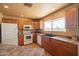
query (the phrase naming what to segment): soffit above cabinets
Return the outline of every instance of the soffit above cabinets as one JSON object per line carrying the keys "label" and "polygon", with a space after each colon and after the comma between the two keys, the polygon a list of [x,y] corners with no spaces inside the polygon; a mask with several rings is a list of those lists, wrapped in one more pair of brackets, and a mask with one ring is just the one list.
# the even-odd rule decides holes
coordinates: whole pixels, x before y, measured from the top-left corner
{"label": "soffit above cabinets", "polygon": [[[1,12],[5,15],[9,16],[22,17],[36,19],[37,18],[41,18],[51,13],[52,12],[53,12],[69,4],[65,3],[35,3],[24,5],[24,3],[0,3],[0,12]],[[9,6],[5,8],[4,6]],[[27,7],[27,5],[28,5],[28,6]]]}

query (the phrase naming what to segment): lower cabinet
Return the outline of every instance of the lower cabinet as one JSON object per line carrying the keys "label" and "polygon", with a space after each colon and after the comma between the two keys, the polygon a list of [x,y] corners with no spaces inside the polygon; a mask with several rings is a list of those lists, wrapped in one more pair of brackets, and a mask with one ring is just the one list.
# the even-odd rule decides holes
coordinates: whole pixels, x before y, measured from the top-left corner
{"label": "lower cabinet", "polygon": [[[48,49],[48,45],[49,47],[48,43],[49,45],[49,38],[47,37],[42,37],[42,47],[44,47],[47,51]],[[44,44],[44,42],[45,42],[45,43]]]}
{"label": "lower cabinet", "polygon": [[18,45],[19,44],[20,45],[24,45],[24,35],[19,35]]}
{"label": "lower cabinet", "polygon": [[37,41],[37,33],[33,33],[33,43],[36,43]]}
{"label": "lower cabinet", "polygon": [[44,36],[42,36],[42,47],[46,50],[52,55],[55,56],[77,56],[77,45],[75,45],[71,43],[65,42],[51,38]]}

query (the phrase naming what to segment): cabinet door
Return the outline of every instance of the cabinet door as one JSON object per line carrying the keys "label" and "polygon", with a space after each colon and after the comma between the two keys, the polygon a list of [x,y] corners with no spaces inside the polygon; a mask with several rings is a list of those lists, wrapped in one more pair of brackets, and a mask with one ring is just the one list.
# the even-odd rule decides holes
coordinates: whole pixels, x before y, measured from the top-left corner
{"label": "cabinet door", "polygon": [[62,56],[63,54],[62,49],[60,44],[59,46],[59,41],[57,41],[54,39],[50,39],[51,43],[50,44],[51,48],[50,46],[50,53],[53,55],[58,56]]}
{"label": "cabinet door", "polygon": [[36,43],[37,41],[37,33],[33,33],[33,42]]}
{"label": "cabinet door", "polygon": [[42,47],[46,46],[45,45],[45,38],[46,37],[42,36],[42,40],[41,44],[42,42]]}
{"label": "cabinet door", "polygon": [[51,50],[52,55],[60,56],[64,56],[62,55],[67,56],[73,56],[77,55],[77,45],[71,43],[60,41],[55,39],[51,39],[51,44],[50,42]]}
{"label": "cabinet door", "polygon": [[66,27],[68,28],[72,28],[77,27],[77,9],[79,8],[69,8],[71,9],[67,9],[66,12]]}
{"label": "cabinet door", "polygon": [[46,49],[48,49],[47,46],[49,43],[49,38],[45,36],[42,36],[42,46]]}
{"label": "cabinet door", "polygon": [[46,44],[44,36],[42,39],[42,47],[45,48],[46,48]]}
{"label": "cabinet door", "polygon": [[38,21],[34,21],[33,24],[34,25],[34,29],[40,29],[40,22]]}
{"label": "cabinet door", "polygon": [[0,25],[0,44],[1,42],[1,23]]}

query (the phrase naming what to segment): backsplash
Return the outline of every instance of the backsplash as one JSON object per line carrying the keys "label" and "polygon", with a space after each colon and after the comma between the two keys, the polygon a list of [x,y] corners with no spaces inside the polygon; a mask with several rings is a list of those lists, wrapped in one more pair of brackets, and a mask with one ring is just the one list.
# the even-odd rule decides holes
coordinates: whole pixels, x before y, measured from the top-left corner
{"label": "backsplash", "polygon": [[47,34],[51,34],[64,37],[75,40],[79,40],[79,36],[78,33],[79,35],[79,30],[74,28],[67,28],[67,31],[65,32],[61,32],[49,31],[42,31],[42,33]]}

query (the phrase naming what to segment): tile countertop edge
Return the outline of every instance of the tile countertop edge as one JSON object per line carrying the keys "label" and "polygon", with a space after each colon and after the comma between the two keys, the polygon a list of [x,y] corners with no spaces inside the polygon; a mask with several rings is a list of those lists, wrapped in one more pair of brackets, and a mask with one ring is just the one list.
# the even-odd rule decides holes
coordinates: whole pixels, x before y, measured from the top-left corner
{"label": "tile countertop edge", "polygon": [[74,44],[79,45],[79,41],[78,41],[71,39],[66,38],[62,37],[54,36],[55,37],[51,37],[49,38],[54,38],[54,39],[62,41],[67,42]]}
{"label": "tile countertop edge", "polygon": [[[78,45],[79,45],[79,41],[71,39],[69,39],[64,37],[56,36],[52,36],[54,37],[47,36],[47,37],[56,39],[57,40],[58,40],[71,43]],[[37,35],[43,36],[44,34],[37,33],[39,34]]]}

